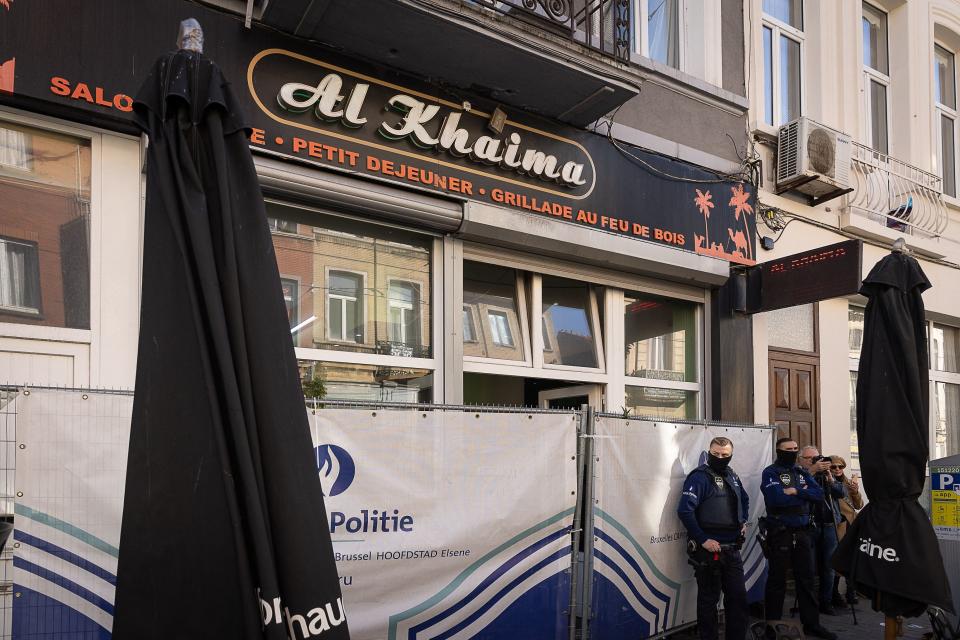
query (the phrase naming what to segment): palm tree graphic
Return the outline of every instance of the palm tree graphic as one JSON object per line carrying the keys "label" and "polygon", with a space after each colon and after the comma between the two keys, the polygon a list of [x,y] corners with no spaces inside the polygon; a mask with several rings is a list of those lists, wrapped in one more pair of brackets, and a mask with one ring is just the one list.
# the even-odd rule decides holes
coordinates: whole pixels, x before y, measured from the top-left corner
{"label": "palm tree graphic", "polygon": [[710,210],[715,206],[713,202],[711,202],[712,196],[708,189],[705,193],[696,188],[697,197],[695,199],[695,203],[701,213],[704,217],[705,229],[705,249],[709,250],[710,246],[709,239],[709,234],[707,222],[710,215]]}
{"label": "palm tree graphic", "polygon": [[742,213],[743,215],[743,223],[745,227],[747,242],[748,258],[752,260],[753,258],[751,235],[747,214],[753,214],[753,208],[748,201],[751,193],[745,191],[742,182],[735,187],[731,187],[732,195],[728,205],[735,207],[735,219],[739,220]]}

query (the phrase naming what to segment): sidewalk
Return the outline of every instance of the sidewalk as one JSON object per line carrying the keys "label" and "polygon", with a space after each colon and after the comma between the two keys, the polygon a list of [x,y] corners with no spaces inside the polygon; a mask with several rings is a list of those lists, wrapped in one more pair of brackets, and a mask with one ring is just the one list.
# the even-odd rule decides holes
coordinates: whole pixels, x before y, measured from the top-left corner
{"label": "sidewalk", "polygon": [[[884,615],[880,612],[873,611],[868,601],[862,598],[856,608],[856,617],[858,625],[854,625],[854,619],[849,608],[839,611],[837,616],[821,615],[821,624],[838,635],[840,639],[863,640],[882,640],[884,633]],[[905,619],[902,626],[903,633],[902,638],[906,640],[920,640],[924,634],[932,631],[928,617],[924,615],[920,617]]]}

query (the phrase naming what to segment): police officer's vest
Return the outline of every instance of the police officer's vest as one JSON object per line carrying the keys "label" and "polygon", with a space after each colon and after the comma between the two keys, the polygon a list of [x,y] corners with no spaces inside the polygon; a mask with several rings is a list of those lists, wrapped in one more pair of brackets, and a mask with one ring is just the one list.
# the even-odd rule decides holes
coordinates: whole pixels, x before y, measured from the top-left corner
{"label": "police officer's vest", "polygon": [[[740,480],[731,469],[726,477],[722,476],[706,465],[702,465],[697,469],[706,473],[710,479],[711,488],[707,495],[702,498],[695,512],[697,521],[701,528],[707,531],[732,531],[740,528],[741,497],[739,489]],[[735,478],[736,484],[732,483]]]}
{"label": "police officer's vest", "polygon": [[[767,506],[767,515],[772,517],[783,516],[807,516],[811,514],[811,502],[805,501],[799,505],[774,507],[772,506]],[[788,469],[775,464],[779,480],[784,488],[800,488],[800,477],[794,466]]]}

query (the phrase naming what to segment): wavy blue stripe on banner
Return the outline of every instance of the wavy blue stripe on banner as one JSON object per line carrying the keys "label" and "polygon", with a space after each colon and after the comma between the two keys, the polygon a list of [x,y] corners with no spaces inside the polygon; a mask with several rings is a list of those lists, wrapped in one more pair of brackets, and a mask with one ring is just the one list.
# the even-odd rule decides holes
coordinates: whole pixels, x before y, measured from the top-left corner
{"label": "wavy blue stripe on banner", "polygon": [[495,569],[468,594],[455,604],[431,618],[411,628],[410,633],[414,635],[422,630],[431,626],[457,612],[476,598],[502,575],[521,561],[548,544],[569,534],[571,528],[564,528],[548,535],[522,550]]}
{"label": "wavy blue stripe on banner", "polygon": [[[615,572],[624,582],[633,594],[648,611],[655,616],[654,630],[659,631],[660,612],[656,605],[646,600],[626,574],[627,573],[608,556],[595,548],[594,553],[594,557],[603,562]],[[664,617],[666,620],[666,611]]]}
{"label": "wavy blue stripe on banner", "polygon": [[641,578],[647,587],[657,598],[666,604],[665,617],[668,617],[670,600],[669,596],[656,589],[646,576],[639,564],[618,542],[601,529],[595,528],[595,535],[606,542],[612,547],[625,559]]}
{"label": "wavy blue stripe on banner", "polygon": [[115,587],[116,583],[116,576],[108,571],[80,556],[51,543],[31,535],[21,530],[14,530],[13,534],[14,540],[38,549],[72,564],[94,575]]}
{"label": "wavy blue stripe on banner", "polygon": [[440,591],[425,601],[403,612],[391,616],[389,620],[388,639],[395,640],[397,626],[400,621],[414,616],[428,609],[454,591],[472,573],[485,563],[489,561],[518,541],[554,524],[573,514],[575,508],[571,507],[545,520],[530,527],[489,552],[465,569]]}
{"label": "wavy blue stripe on banner", "polygon": [[13,590],[19,595],[14,601],[12,623],[12,637],[20,640],[44,638],[56,638],[56,640],[111,640],[111,633],[82,613],[44,594],[16,583]]}
{"label": "wavy blue stripe on banner", "polygon": [[[745,566],[744,575],[746,581],[755,573],[762,570],[763,566],[764,556],[762,553],[757,554],[755,559],[749,566]],[[748,550],[743,554],[742,558],[748,558],[750,555],[758,545],[756,537],[753,540],[751,545],[748,545]]]}
{"label": "wavy blue stripe on banner", "polygon": [[[674,598],[679,602],[681,588],[681,584],[670,579],[661,572],[639,543],[632,535],[626,527],[600,508],[595,506],[594,513],[604,520],[608,522],[628,540],[637,552],[639,556],[643,559],[660,581],[669,586],[674,590]],[[672,626],[677,626],[676,618],[680,607],[674,607]]]}
{"label": "wavy blue stripe on banner", "polygon": [[118,557],[119,553],[118,548],[75,526],[69,523],[39,511],[34,510],[18,502],[15,506],[15,514],[20,515],[40,523],[62,531],[93,547],[98,549],[114,557]]}
{"label": "wavy blue stripe on banner", "polygon": [[13,560],[14,567],[31,573],[61,587],[96,606],[112,616],[114,612],[114,606],[96,594],[68,579],[50,570],[15,556]]}
{"label": "wavy blue stripe on banner", "polygon": [[[516,578],[469,616],[455,626],[440,635],[432,636],[432,640],[446,640],[471,624],[486,612],[511,591],[521,584],[526,579],[544,567],[563,558],[572,552],[568,546],[545,558]],[[414,634],[409,634],[407,638],[415,638]]]}

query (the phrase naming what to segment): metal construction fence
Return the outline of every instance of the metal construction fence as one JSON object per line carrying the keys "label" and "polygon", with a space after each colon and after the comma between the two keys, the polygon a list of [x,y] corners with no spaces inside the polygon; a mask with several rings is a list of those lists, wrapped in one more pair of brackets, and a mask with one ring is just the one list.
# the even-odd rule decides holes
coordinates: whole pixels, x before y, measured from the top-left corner
{"label": "metal construction fence", "polygon": [[[762,593],[765,564],[756,542],[754,525],[762,507],[758,474],[771,460],[774,427],[728,423],[661,420],[600,413],[587,406],[579,410],[310,400],[305,403],[352,635],[356,640],[412,638],[527,637],[566,639],[662,636],[695,623],[695,582],[685,554],[686,537],[675,510],[685,476],[704,461],[710,438],[724,434],[735,442],[737,470],[750,496],[750,530],[743,552],[749,592]],[[0,393],[0,473],[3,516],[14,520],[15,530],[0,559],[0,638],[110,638],[132,394],[123,390],[9,388]]]}

